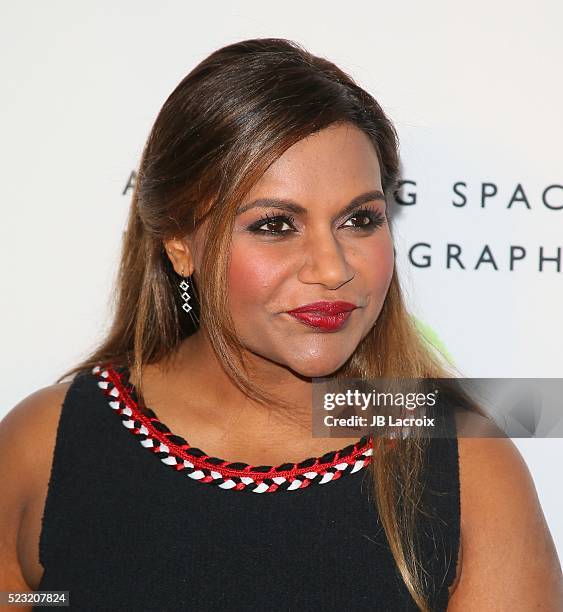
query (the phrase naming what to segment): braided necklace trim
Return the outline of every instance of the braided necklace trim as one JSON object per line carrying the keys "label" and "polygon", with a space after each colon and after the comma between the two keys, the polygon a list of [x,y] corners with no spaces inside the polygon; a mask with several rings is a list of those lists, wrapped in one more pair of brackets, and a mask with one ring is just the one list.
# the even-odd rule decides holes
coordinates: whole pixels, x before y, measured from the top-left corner
{"label": "braided necklace trim", "polygon": [[122,424],[132,433],[138,436],[140,444],[155,454],[167,465],[201,483],[213,484],[223,489],[264,493],[302,489],[314,484],[323,484],[337,480],[345,473],[353,474],[369,464],[373,451],[372,438],[367,434],[354,444],[337,451],[332,451],[318,458],[310,458],[298,463],[287,463],[276,466],[254,466],[241,462],[230,462],[205,454],[200,448],[192,447],[181,437],[172,433],[150,408],[144,407],[145,415],[139,408],[135,388],[129,381],[126,368],[121,372],[111,366],[102,367],[98,365],[91,370],[98,379],[97,383],[106,397],[110,398],[109,405],[122,418]]}

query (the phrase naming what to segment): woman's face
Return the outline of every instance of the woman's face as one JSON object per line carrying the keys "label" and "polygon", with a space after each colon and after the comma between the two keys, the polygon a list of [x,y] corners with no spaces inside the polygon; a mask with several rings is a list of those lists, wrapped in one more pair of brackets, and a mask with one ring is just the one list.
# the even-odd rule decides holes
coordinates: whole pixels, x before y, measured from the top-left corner
{"label": "woman's face", "polygon": [[[367,136],[352,124],[337,124],[305,138],[288,149],[267,171],[241,204],[235,223],[228,279],[228,299],[236,330],[245,348],[256,355],[289,368],[300,375],[312,377],[329,375],[343,365],[378,318],[391,281],[394,263],[393,243],[385,215],[386,210],[377,155]],[[321,311],[322,305],[307,306],[313,302],[348,302],[334,305],[334,311]],[[287,312],[303,306],[309,311],[297,317]]]}

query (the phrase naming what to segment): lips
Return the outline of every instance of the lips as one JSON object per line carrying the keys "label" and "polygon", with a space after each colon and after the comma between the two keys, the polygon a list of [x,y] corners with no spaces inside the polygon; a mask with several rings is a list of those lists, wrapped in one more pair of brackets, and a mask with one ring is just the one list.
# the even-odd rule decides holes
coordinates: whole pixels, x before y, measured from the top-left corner
{"label": "lips", "polygon": [[344,301],[317,301],[319,302],[310,303],[288,311],[287,312],[291,314],[298,313],[314,313],[328,315],[335,315],[354,310],[357,306],[352,303]]}
{"label": "lips", "polygon": [[341,328],[347,320],[352,311],[358,307],[350,302],[340,301],[323,301],[304,305],[286,312],[300,322],[310,327],[325,331],[335,331]]}

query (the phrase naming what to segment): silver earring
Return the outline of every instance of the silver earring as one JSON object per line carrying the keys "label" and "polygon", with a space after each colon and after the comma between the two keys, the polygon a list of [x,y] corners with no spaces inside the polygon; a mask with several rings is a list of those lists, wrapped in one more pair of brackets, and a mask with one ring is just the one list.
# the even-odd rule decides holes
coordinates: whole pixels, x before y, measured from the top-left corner
{"label": "silver earring", "polygon": [[[188,292],[189,287],[189,281],[188,283],[189,276],[183,278],[179,285],[181,292],[181,297],[183,301],[182,307],[187,314],[192,308],[188,303],[191,297]],[[184,276],[183,273],[183,268],[182,271],[182,276]]]}

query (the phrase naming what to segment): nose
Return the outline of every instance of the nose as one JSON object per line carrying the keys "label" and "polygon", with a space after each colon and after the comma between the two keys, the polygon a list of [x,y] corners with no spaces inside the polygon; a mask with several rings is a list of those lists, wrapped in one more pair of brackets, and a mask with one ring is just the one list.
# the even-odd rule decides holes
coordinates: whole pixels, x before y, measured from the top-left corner
{"label": "nose", "polygon": [[347,262],[345,250],[330,230],[317,232],[309,237],[303,248],[303,261],[297,277],[301,282],[309,284],[321,284],[330,289],[336,289],[354,277],[353,271]]}

